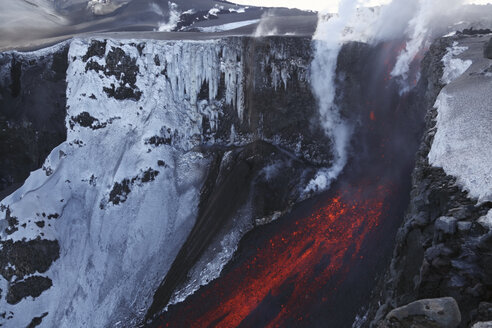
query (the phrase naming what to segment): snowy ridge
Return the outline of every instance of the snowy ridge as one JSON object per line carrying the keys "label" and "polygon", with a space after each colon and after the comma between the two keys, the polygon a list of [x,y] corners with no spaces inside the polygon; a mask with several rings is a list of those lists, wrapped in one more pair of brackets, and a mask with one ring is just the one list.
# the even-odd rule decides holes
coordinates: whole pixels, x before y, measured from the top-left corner
{"label": "snowy ridge", "polygon": [[[241,47],[231,41],[150,41],[137,44],[133,41],[90,40],[76,39],[70,44],[67,77],[67,140],[52,151],[41,169],[33,172],[22,187],[2,201],[2,229],[0,239],[0,251],[12,242],[27,244],[38,240],[60,246],[53,248],[52,265],[22,276],[6,275],[0,279],[0,288],[4,291],[0,300],[0,308],[7,313],[7,319],[0,319],[7,327],[26,327],[34,317],[43,317],[41,327],[80,327],[113,326],[120,320],[131,326],[141,319],[155,291],[196,220],[200,193],[210,161],[193,148],[203,143],[213,143],[223,105],[228,104],[237,109],[238,117],[242,118],[244,102]],[[23,286],[33,274],[41,276],[46,285],[36,297],[26,296],[7,302],[5,294],[15,286]],[[23,264],[6,263],[6,270]],[[204,120],[209,123],[209,132],[204,132]]]}

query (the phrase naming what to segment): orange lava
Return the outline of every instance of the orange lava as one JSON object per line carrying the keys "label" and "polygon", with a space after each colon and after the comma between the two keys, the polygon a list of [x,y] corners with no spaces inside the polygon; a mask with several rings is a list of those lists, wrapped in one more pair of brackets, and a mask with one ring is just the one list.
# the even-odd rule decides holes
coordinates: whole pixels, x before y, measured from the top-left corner
{"label": "orange lava", "polygon": [[281,305],[280,309],[274,318],[269,320],[267,327],[279,327],[292,326],[292,320],[302,321],[305,307],[320,303],[319,290],[336,281],[334,287],[341,281],[354,262],[361,258],[361,247],[369,232],[373,231],[377,228],[385,206],[385,195],[389,194],[384,186],[370,188],[374,191],[367,197],[366,187],[351,188],[328,200],[310,216],[294,220],[262,245],[258,245],[257,251],[246,260],[209,285],[207,290],[198,291],[198,295],[193,295],[190,303],[178,315],[180,323],[169,322],[163,323],[160,327],[191,327],[195,328],[216,327],[229,328],[239,326],[243,320],[255,310],[261,302],[270,296],[280,295],[285,288],[286,283],[292,282],[293,289]]}

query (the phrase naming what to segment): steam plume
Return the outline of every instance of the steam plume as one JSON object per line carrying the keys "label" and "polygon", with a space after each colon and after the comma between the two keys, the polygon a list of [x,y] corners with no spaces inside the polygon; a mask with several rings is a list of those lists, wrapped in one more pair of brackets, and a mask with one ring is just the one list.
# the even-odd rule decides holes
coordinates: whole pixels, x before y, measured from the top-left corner
{"label": "steam plume", "polygon": [[314,192],[328,188],[332,181],[339,175],[346,163],[347,159],[347,150],[349,138],[351,134],[351,129],[347,123],[340,114],[338,106],[334,103],[336,91],[335,80],[336,68],[338,55],[341,48],[344,37],[344,32],[348,24],[354,17],[359,4],[359,0],[342,0],[339,7],[338,15],[330,17],[326,14],[320,16],[317,29],[314,37],[315,43],[315,54],[311,69],[311,80],[313,92],[317,99],[323,128],[327,136],[331,138],[333,145],[333,150],[334,160],[331,168],[322,170],[317,175],[309,184],[306,188],[305,192]]}
{"label": "steam plume", "polygon": [[180,11],[178,10],[178,6],[177,4],[172,2],[168,2],[169,12],[169,19],[167,23],[161,23],[158,28],[159,32],[169,32],[173,30],[177,25],[180,19],[180,15],[181,15]]}
{"label": "steam plume", "polygon": [[[403,91],[408,90],[408,77],[411,64],[419,53],[426,49],[435,35],[445,28],[447,23],[452,21],[447,18],[455,17],[458,8],[463,4],[463,0],[420,0],[416,2],[404,0],[394,0],[389,6],[385,8],[380,19],[381,25],[379,31],[382,34],[375,36],[379,39],[383,39],[389,36],[397,37],[400,35],[408,40],[404,48],[401,52],[391,73],[392,76],[399,78],[403,81]],[[396,14],[400,24],[395,18]]]}

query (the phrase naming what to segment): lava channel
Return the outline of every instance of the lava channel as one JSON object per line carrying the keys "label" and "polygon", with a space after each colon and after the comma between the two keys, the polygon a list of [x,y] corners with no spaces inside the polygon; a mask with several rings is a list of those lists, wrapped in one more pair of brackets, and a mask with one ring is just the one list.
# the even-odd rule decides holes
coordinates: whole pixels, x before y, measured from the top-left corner
{"label": "lava channel", "polygon": [[377,186],[371,193],[371,197],[367,197],[367,184],[357,187],[349,187],[330,198],[321,202],[313,214],[287,223],[279,233],[257,245],[257,249],[238,265],[228,269],[222,276],[190,297],[182,304],[175,305],[159,319],[157,327],[265,327],[307,326],[305,314],[311,312],[313,306],[320,307],[332,300],[333,292],[344,278],[354,262],[362,258],[361,249],[368,234],[377,230],[385,207],[385,199],[390,190],[385,186]]}

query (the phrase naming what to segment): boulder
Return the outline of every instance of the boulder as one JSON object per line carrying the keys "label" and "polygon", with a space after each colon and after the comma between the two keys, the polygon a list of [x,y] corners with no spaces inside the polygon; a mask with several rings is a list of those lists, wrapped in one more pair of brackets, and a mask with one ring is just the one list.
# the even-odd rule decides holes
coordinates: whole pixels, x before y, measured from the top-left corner
{"label": "boulder", "polygon": [[492,37],[487,44],[486,42],[486,44],[484,50],[484,56],[485,58],[492,59]]}
{"label": "boulder", "polygon": [[461,321],[461,314],[457,302],[451,297],[443,297],[445,298],[429,299],[424,299],[413,302],[405,306],[400,307],[393,310],[386,316],[384,327],[404,328],[417,327],[450,328],[457,328]]}
{"label": "boulder", "polygon": [[488,321],[490,322],[480,322],[476,323],[471,327],[474,328],[492,328],[492,321]]}
{"label": "boulder", "polygon": [[435,223],[435,226],[436,230],[442,231],[443,233],[448,234],[454,234],[456,231],[456,225],[457,221],[455,218],[451,217],[443,217],[445,216],[438,218]]}

